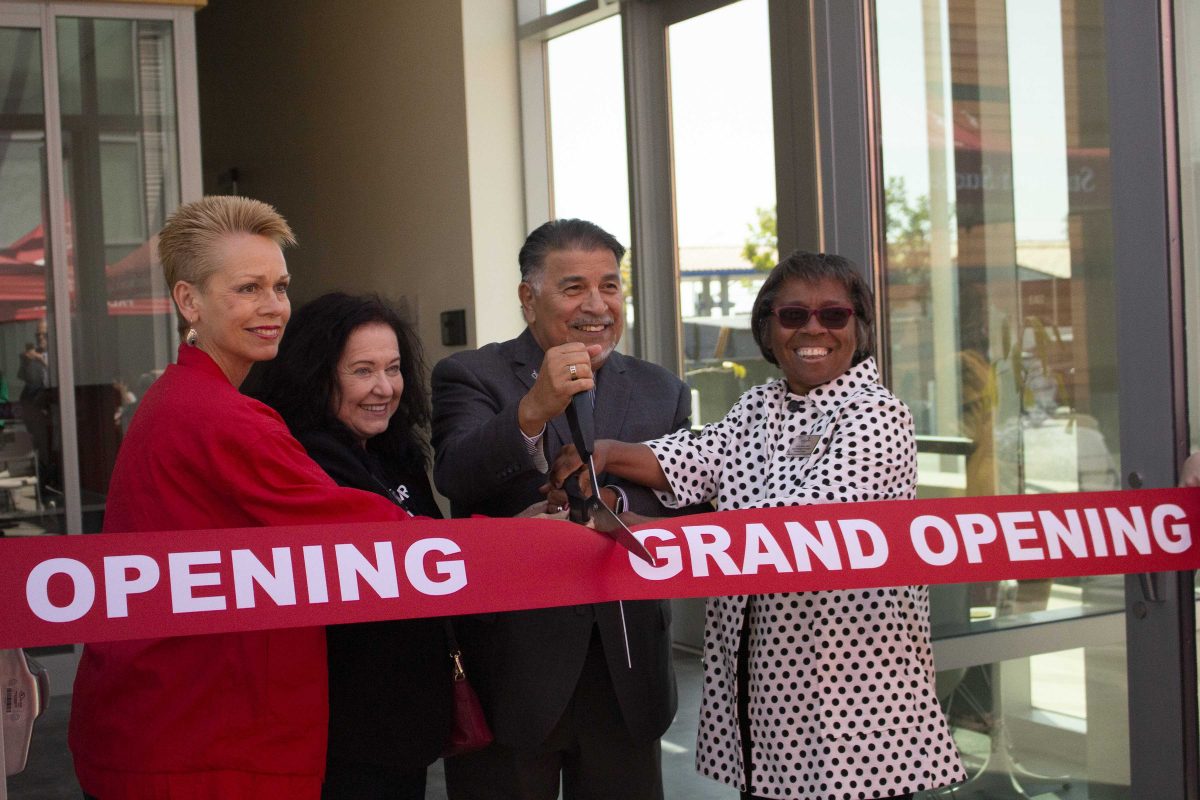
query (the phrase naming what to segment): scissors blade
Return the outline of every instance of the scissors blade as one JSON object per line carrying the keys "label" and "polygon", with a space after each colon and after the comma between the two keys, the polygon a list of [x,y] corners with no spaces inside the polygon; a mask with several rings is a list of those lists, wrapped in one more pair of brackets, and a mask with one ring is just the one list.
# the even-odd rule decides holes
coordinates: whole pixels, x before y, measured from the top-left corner
{"label": "scissors blade", "polygon": [[616,514],[603,503],[593,462],[589,455],[588,462],[590,479],[592,486],[592,505],[593,517],[602,517],[607,524],[602,532],[635,555],[642,559],[652,566],[658,567],[655,559],[640,541]]}

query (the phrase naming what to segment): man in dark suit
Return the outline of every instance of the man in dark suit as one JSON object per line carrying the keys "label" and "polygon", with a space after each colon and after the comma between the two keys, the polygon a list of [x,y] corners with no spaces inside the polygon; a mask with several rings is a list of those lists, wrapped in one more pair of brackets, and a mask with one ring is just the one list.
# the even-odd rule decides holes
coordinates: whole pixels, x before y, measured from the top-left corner
{"label": "man in dark suit", "polygon": [[[541,498],[547,467],[571,434],[562,413],[576,393],[594,390],[596,437],[640,441],[664,435],[688,424],[691,393],[676,376],[657,366],[614,352],[623,330],[624,299],[619,263],[625,250],[615,238],[590,222],[556,219],[531,232],[520,252],[521,281],[518,291],[527,329],[515,339],[456,354],[440,362],[433,371],[434,483],[451,501],[454,515],[513,516]],[[464,655],[496,737],[496,744],[480,752],[446,761],[449,800],[555,800],[561,779],[565,799],[653,800],[662,796],[659,738],[672,721],[678,702],[670,657],[669,606],[665,601],[624,602],[624,626],[617,602],[468,617],[455,622]],[[648,489],[614,479],[601,491],[606,502],[647,516],[670,514]],[[625,628],[632,667],[626,663]]]}

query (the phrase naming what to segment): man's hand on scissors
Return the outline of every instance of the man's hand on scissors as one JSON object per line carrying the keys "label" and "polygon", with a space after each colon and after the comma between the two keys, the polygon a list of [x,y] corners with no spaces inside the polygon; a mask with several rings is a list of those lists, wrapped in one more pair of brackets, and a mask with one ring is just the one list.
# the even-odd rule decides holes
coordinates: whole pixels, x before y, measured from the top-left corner
{"label": "man's hand on scissors", "polygon": [[595,388],[595,382],[590,359],[601,351],[601,345],[586,345],[576,342],[570,342],[548,349],[538,370],[534,384],[521,399],[518,406],[518,423],[526,436],[535,437],[551,419],[563,413],[574,395]]}

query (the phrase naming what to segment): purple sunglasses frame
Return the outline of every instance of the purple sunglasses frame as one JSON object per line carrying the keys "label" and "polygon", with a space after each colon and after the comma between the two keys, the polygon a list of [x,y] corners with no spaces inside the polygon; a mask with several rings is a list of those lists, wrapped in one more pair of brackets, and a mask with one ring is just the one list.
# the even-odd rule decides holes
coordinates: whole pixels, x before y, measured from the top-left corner
{"label": "purple sunglasses frame", "polygon": [[[840,330],[845,328],[856,315],[853,308],[848,306],[825,306],[817,309],[813,309],[799,304],[787,304],[772,309],[771,314],[778,319],[781,327],[791,330],[802,328],[807,325],[811,317],[816,317],[818,322],[825,328],[829,330]],[[798,324],[789,324],[779,312],[794,310],[804,312]],[[845,318],[838,324],[830,324],[825,318],[827,312],[834,312],[838,315],[845,314]]]}

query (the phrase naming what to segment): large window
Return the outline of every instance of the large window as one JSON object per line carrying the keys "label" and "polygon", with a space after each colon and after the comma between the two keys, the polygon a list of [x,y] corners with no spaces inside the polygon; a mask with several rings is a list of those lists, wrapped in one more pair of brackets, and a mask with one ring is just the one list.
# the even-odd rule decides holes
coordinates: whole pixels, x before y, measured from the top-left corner
{"label": "large window", "polygon": [[745,390],[775,375],[775,368],[765,362],[751,336],[749,322],[753,301],[766,273],[777,263],[775,175],[767,0],[743,0],[669,26],[668,37],[673,193],[685,381],[693,388],[693,423],[702,424],[720,419]]}
{"label": "large window", "polygon": [[36,28],[0,27],[0,183],[4,212],[0,214],[0,471],[0,522],[5,536],[66,533],[63,498],[61,437],[52,436],[59,353],[49,334],[52,324],[53,269],[47,201],[49,185],[46,169],[47,119],[43,93],[42,46],[40,31]]}
{"label": "large window", "polygon": [[[778,248],[820,249],[849,256],[872,278],[879,300],[880,363],[888,384],[913,410],[919,441],[919,493],[925,498],[1105,490],[1156,484],[1174,461],[1172,372],[1167,265],[1153,242],[1169,190],[1154,183],[1164,135],[1153,126],[1169,111],[1154,91],[1163,36],[1156,4],[1146,8],[1086,0],[878,0],[872,3],[765,0],[660,0],[620,3],[630,207],[639,354],[677,370],[693,388],[694,422],[719,418],[745,387],[774,377],[749,342],[744,315]],[[1167,796],[1148,788],[1187,757],[1146,708],[1180,710],[1178,663],[1158,664],[1172,653],[1166,620],[1181,618],[1177,596],[1123,575],[933,587],[932,614],[941,693],[973,777],[957,796],[1098,797]],[[1179,55],[1185,259],[1193,270],[1195,175],[1193,1],[1179,2]],[[618,12],[617,4],[594,0],[562,5],[521,0],[523,40]],[[698,644],[703,616],[676,603],[675,641]],[[524,71],[525,104],[542,99],[544,70]],[[549,158],[526,147],[527,165],[546,159],[546,178],[525,187],[551,186]],[[1189,286],[1190,321],[1200,319],[1200,293]],[[537,116],[526,109],[526,141],[536,141]],[[1191,417],[1200,420],[1200,389],[1193,389]],[[552,172],[566,170],[556,145]]]}
{"label": "large window", "polygon": [[[105,5],[0,3],[0,537],[93,533],[102,527],[109,477],[126,427],[146,388],[173,359],[176,336],[173,310],[155,251],[154,235],[181,201],[199,196],[199,163],[191,8],[166,9]],[[75,665],[72,646],[39,651],[57,693],[70,690]]]}
{"label": "large window", "polygon": [[[1106,490],[1120,488],[1110,182],[1103,21],[1095,4],[1034,0],[976,4],[954,0],[890,1],[876,4],[886,229],[884,287],[893,389],[913,410],[918,432],[920,493],[927,497]],[[1058,783],[1128,786],[1126,748],[1127,726],[1123,686],[1112,683],[1125,664],[1119,615],[1106,641],[995,664],[978,664],[942,675],[944,697],[964,752],[979,764],[974,786],[1022,785],[1031,794]],[[1120,576],[933,587],[934,635],[955,635],[1122,611],[1125,581]]]}
{"label": "large window", "polygon": [[67,17],[57,20],[59,80],[66,193],[64,213],[69,220],[70,280],[75,289],[71,305],[77,429],[81,446],[80,483],[85,531],[99,531],[109,478],[123,433],[143,393],[174,356],[174,311],[156,255],[154,236],[181,198],[175,85],[173,27],[170,21]]}
{"label": "large window", "polygon": [[[555,218],[583,218],[602,226],[628,248],[631,240],[621,26],[619,16],[613,16],[549,40],[546,44],[546,74],[550,142],[551,214]],[[632,299],[632,253],[628,251],[620,269],[627,288],[626,333],[620,345],[624,351],[636,335]],[[538,223],[530,219],[530,227]]]}

